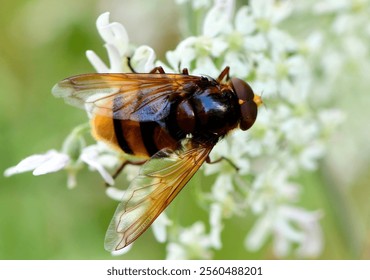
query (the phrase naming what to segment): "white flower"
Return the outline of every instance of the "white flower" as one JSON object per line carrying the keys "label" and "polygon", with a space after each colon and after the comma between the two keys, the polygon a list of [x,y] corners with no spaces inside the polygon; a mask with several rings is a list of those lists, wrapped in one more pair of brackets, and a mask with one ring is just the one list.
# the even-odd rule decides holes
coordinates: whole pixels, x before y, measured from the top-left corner
{"label": "white flower", "polygon": [[76,186],[76,182],[75,175],[82,166],[82,162],[86,163],[88,167],[99,172],[107,184],[114,185],[114,181],[112,177],[98,161],[98,154],[94,146],[90,146],[83,149],[78,160],[76,161],[68,154],[54,150],[50,150],[43,154],[32,155],[24,159],[15,166],[8,168],[4,173],[5,176],[11,176],[20,173],[31,171],[36,176],[56,172],[62,170],[66,170],[68,174],[68,187],[72,188]]}
{"label": "white flower", "polygon": [[284,205],[280,205],[277,209],[273,208],[260,217],[248,236],[245,240],[245,246],[251,250],[257,250],[261,247],[268,237],[269,233],[273,233],[274,237],[274,250],[276,255],[281,257],[287,255],[294,243],[298,245],[296,252],[301,257],[315,257],[322,251],[322,232],[318,222],[321,216],[320,212],[309,212],[303,209]]}
{"label": "white flower", "polygon": [[43,154],[38,154],[30,156],[26,158],[21,161],[15,166],[9,168],[5,170],[4,175],[8,177],[16,174],[31,171],[35,176],[42,175],[49,173],[56,172],[65,168],[69,164],[70,160],[69,156],[63,153],[61,153],[55,150],[50,150]]}
{"label": "white flower", "polygon": [[205,232],[205,227],[203,223],[199,221],[193,224],[190,228],[180,229],[180,233],[178,235],[178,240],[175,242],[170,242],[167,246],[167,259],[171,260],[178,259],[208,259],[212,256],[211,247],[212,242],[210,238]]}
{"label": "white flower", "polygon": [[167,241],[167,227],[172,225],[173,223],[168,217],[164,211],[163,213],[158,216],[158,217],[154,222],[152,226],[153,233],[155,237],[158,242],[163,243],[166,241]]}
{"label": "white flower", "polygon": [[135,51],[131,60],[132,67],[134,68],[136,72],[143,73],[147,73],[149,72],[155,67],[154,62],[156,57],[155,53],[153,49],[147,46],[139,46]]}
{"label": "white flower", "polygon": [[[76,175],[85,163],[88,167],[99,172],[107,184],[114,184],[114,180],[106,170],[104,163],[101,159],[107,155],[107,149],[105,145],[101,143],[96,145],[86,146],[82,134],[90,127],[84,124],[75,128],[65,140],[61,151],[51,150],[43,154],[32,155],[24,159],[15,166],[7,169],[4,173],[5,176],[12,176],[12,175],[29,171],[33,171],[33,175],[42,175],[62,170],[66,170],[68,175],[67,185],[70,189],[76,186]],[[114,160],[110,159],[108,164],[117,163],[118,158],[116,156]]]}
{"label": "white flower", "polygon": [[99,161],[99,153],[96,145],[92,145],[84,148],[80,156],[80,160],[81,160],[87,164],[92,170],[94,170],[98,171],[103,178],[106,183],[110,185],[114,185],[114,180],[110,174],[106,171],[104,167]]}
{"label": "white flower", "polygon": [[126,31],[124,27],[119,23],[115,22],[109,23],[109,13],[107,12],[99,16],[96,23],[97,28],[100,35],[107,45],[108,44],[114,46],[117,50],[120,56],[123,56],[127,54],[129,43],[129,39]]}
{"label": "white flower", "polygon": [[212,247],[216,249],[221,249],[222,245],[221,236],[221,232],[223,227],[222,224],[222,218],[223,218],[222,214],[222,210],[223,210],[221,205],[216,203],[213,203],[210,208],[210,219],[209,217],[210,222],[210,226],[211,230],[210,235],[210,242]]}
{"label": "white flower", "polygon": [[230,24],[230,20],[232,17],[233,12],[235,3],[234,4],[234,0],[215,0],[213,7],[209,10],[204,20],[203,27],[203,35],[210,37],[215,37],[219,34],[228,32],[231,28]]}
{"label": "white flower", "polygon": [[256,214],[261,214],[267,211],[273,206],[283,202],[284,203],[288,201],[291,202],[296,202],[299,192],[299,185],[293,182],[289,181],[289,170],[282,168],[281,169],[276,161],[273,165],[269,165],[268,168],[256,176],[255,180],[252,182],[251,187],[248,194],[247,200],[253,213]]}
{"label": "white flower", "polygon": [[43,154],[32,155],[24,159],[15,166],[9,168],[5,170],[4,175],[7,176],[11,176],[16,174],[25,172],[32,171],[33,175],[37,176],[55,172],[66,169],[68,173],[67,185],[70,189],[76,186],[76,180],[75,176],[77,171],[81,166],[78,164],[74,164],[74,168],[70,168],[71,159],[69,155],[55,150],[50,150]]}
{"label": "white flower", "polygon": [[96,53],[90,50],[85,53],[87,57],[98,73],[114,73],[123,72],[123,64],[122,57],[128,55],[128,48],[129,44],[128,37],[127,33],[124,27],[120,24],[115,22],[109,24],[109,13],[105,13],[98,17],[96,25],[99,33],[105,42],[105,46],[107,50],[110,63],[110,67],[107,67],[105,63],[96,55]]}
{"label": "white flower", "polygon": [[115,22],[109,23],[109,13],[104,13],[98,17],[96,25],[100,35],[105,43],[105,47],[107,51],[110,65],[109,67],[97,56],[95,52],[90,50],[86,51],[86,56],[98,73],[120,73],[131,72],[128,63],[127,58],[132,56],[131,65],[135,70],[137,72],[148,72],[154,68],[155,53],[149,46],[142,46],[133,51],[129,47],[129,39],[126,30],[122,24]]}

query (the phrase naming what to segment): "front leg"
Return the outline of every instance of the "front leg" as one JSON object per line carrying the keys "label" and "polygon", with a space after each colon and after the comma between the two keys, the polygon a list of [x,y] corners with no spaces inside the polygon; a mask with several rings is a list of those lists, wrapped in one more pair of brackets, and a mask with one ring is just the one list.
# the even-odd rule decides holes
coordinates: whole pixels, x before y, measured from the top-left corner
{"label": "front leg", "polygon": [[182,70],[182,74],[185,75],[189,75],[189,72],[187,68],[185,68]]}
{"label": "front leg", "polygon": [[230,79],[229,74],[230,68],[231,67],[227,66],[225,68],[220,74],[216,80],[219,83],[221,83],[224,78],[226,77],[226,81],[228,81]]}
{"label": "front leg", "polygon": [[160,66],[154,68],[148,73],[153,74],[157,73],[160,74],[165,74],[165,73],[164,69]]}

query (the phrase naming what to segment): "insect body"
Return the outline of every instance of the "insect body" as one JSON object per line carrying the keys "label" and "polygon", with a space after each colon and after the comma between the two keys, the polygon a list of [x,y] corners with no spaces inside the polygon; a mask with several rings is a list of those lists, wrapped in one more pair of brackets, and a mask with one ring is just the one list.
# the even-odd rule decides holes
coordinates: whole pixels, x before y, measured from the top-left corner
{"label": "insect body", "polygon": [[170,203],[196,172],[208,156],[215,144],[230,131],[238,127],[243,130],[249,129],[253,124],[257,115],[257,108],[262,102],[259,96],[254,94],[249,85],[242,80],[228,77],[229,68],[227,66],[217,79],[189,75],[185,68],[182,74],[165,74],[162,68],[155,68],[151,73],[143,74],[136,73],[118,74],[85,74],[68,78],[58,83],[53,89],[53,95],[64,98],[68,103],[87,109],[92,115],[92,126],[94,138],[104,141],[128,154],[143,157],[147,160],[140,170],[139,174],[130,184],[112,219],[106,235],[105,248],[109,251],[119,250],[131,243],[142,234]]}

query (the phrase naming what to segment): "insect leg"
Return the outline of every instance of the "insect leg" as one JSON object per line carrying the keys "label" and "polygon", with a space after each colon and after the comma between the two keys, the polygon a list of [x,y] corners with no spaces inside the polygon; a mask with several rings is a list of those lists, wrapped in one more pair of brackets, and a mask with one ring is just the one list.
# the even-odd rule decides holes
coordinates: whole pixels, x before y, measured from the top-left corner
{"label": "insect leg", "polygon": [[225,67],[225,68],[220,74],[216,80],[218,80],[216,81],[220,83],[226,76],[226,81],[228,81],[230,79],[229,74],[230,67],[228,66]]}
{"label": "insect leg", "polygon": [[189,75],[188,69],[186,68],[185,67],[182,71],[182,74],[185,75]]}
{"label": "insect leg", "polygon": [[130,69],[132,72],[133,73],[137,73],[133,67],[132,68],[131,61],[131,57],[127,57],[127,64]]}
{"label": "insect leg", "polygon": [[[113,180],[114,178],[115,180],[125,167],[127,165],[140,165],[144,164],[147,160],[139,161],[133,161],[125,160],[119,167],[112,176]],[[109,187],[108,183],[105,183],[105,186],[108,187]]]}
{"label": "insect leg", "polygon": [[230,164],[236,171],[237,173],[239,170],[239,168],[233,161],[226,157],[222,156],[216,160],[212,161],[210,160],[209,155],[206,160],[207,163],[210,164],[214,164],[219,162],[223,160],[224,160]]}
{"label": "insect leg", "polygon": [[152,74],[157,73],[161,74],[165,74],[165,73],[164,69],[160,66],[154,68],[148,73]]}

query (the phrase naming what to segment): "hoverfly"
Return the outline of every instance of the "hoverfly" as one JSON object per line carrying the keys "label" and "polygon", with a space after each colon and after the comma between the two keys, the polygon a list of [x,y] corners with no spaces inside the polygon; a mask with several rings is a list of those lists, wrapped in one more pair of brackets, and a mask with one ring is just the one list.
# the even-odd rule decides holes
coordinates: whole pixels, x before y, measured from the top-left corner
{"label": "hoverfly", "polygon": [[226,67],[216,79],[203,76],[189,75],[188,70],[184,69],[181,74],[168,74],[160,67],[156,67],[150,73],[90,74],[77,75],[63,80],[54,86],[53,92],[55,96],[64,98],[67,103],[86,109],[91,115],[92,133],[96,139],[104,141],[127,154],[144,157],[146,161],[127,189],[121,203],[119,204],[107,231],[104,248],[109,251],[120,250],[134,241],[144,232],[172,201],[205,161],[209,161],[209,154],[216,143],[232,130],[238,127],[243,130],[249,129],[257,118],[257,108],[262,102],[260,96],[256,95],[248,84],[241,79],[229,77],[229,67]]}

